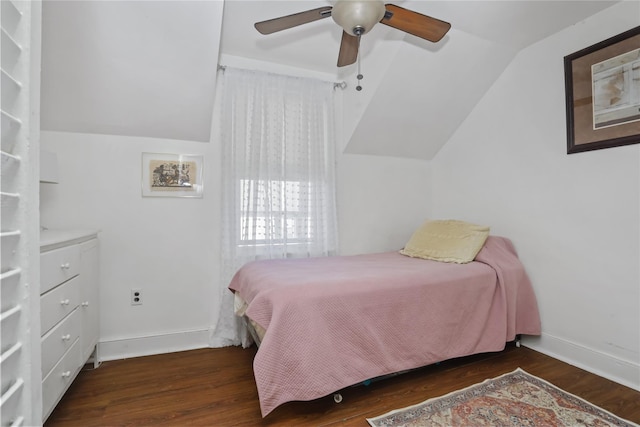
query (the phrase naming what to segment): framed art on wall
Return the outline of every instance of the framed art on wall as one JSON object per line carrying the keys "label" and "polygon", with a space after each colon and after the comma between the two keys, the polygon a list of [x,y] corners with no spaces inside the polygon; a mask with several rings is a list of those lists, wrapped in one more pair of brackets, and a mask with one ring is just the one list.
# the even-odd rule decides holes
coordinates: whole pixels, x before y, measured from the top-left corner
{"label": "framed art on wall", "polygon": [[199,155],[171,154],[167,153],[142,153],[142,197],[184,197],[201,198],[203,194],[203,156]]}
{"label": "framed art on wall", "polygon": [[635,27],[625,32],[569,55],[564,58],[567,127],[567,154],[640,143],[640,27]]}

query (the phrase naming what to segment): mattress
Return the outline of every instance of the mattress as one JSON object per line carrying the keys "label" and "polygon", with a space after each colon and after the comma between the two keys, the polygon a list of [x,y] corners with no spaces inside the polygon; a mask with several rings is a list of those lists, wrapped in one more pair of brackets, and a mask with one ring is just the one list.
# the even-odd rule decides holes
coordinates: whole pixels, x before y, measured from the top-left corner
{"label": "mattress", "polygon": [[248,324],[247,326],[255,342],[259,346],[263,339],[266,332],[267,331],[254,321],[245,315],[248,304],[242,298],[238,293],[234,293],[234,310],[236,315],[244,318]]}

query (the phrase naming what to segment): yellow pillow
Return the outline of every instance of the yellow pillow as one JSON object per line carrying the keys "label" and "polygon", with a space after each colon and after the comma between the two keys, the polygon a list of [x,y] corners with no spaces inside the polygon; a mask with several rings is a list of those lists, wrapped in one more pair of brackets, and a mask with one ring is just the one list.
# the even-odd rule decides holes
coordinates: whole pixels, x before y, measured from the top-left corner
{"label": "yellow pillow", "polygon": [[466,263],[471,262],[482,248],[489,234],[490,228],[457,220],[432,220],[424,223],[412,236],[400,253],[407,256],[446,262],[459,263]]}

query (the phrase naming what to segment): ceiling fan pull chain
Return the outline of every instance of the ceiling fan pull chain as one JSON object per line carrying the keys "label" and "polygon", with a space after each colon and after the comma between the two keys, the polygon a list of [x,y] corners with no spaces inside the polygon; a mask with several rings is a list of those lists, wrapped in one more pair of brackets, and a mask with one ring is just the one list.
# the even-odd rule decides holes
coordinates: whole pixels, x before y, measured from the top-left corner
{"label": "ceiling fan pull chain", "polygon": [[357,77],[358,83],[356,87],[357,92],[362,90],[362,88],[360,81],[362,80],[363,76],[361,73],[361,64],[360,43],[361,37],[362,36],[358,35],[358,55],[357,59],[358,63]]}

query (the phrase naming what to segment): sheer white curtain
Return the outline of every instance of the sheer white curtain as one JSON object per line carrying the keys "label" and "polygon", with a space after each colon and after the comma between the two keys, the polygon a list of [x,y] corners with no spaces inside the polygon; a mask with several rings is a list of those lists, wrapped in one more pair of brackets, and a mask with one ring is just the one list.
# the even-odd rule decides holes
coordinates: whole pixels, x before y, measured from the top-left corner
{"label": "sheer white curtain", "polygon": [[211,346],[249,344],[246,331],[233,313],[233,295],[226,287],[237,270],[245,263],[254,259],[323,256],[332,255],[337,247],[337,228],[335,194],[335,160],[334,89],[332,83],[317,80],[230,68],[226,68],[220,75],[220,120],[222,151],[222,237],[221,300],[220,315],[211,337]]}

